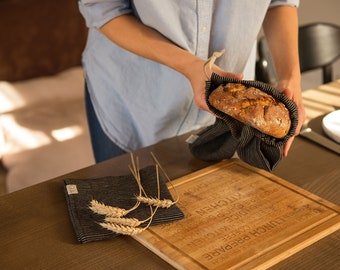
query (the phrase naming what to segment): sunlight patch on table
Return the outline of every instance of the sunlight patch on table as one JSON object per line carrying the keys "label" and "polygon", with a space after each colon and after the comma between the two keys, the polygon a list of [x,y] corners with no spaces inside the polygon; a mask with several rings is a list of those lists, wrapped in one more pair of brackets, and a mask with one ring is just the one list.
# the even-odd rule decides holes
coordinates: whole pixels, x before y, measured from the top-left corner
{"label": "sunlight patch on table", "polygon": [[68,140],[76,137],[82,134],[83,132],[82,128],[80,126],[74,125],[76,126],[71,126],[60,129],[53,130],[51,133],[51,134],[55,140],[59,141],[59,142]]}
{"label": "sunlight patch on table", "polygon": [[15,88],[10,83],[1,81],[3,82],[0,82],[0,113],[5,113],[24,106],[25,102],[22,98],[17,92]]}
{"label": "sunlight patch on table", "polygon": [[16,122],[14,117],[10,115],[3,115],[0,120],[1,120],[1,124],[5,143],[4,149],[2,150],[4,153],[11,154],[19,152],[25,150],[37,148],[47,144],[51,143],[51,139],[43,132],[35,130],[28,129],[20,125]]}

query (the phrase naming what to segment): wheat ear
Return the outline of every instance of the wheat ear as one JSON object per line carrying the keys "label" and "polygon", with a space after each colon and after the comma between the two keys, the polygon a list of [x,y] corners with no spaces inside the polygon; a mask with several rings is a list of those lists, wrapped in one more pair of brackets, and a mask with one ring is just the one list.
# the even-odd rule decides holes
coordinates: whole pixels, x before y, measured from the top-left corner
{"label": "wheat ear", "polygon": [[[94,212],[98,214],[105,215],[108,217],[115,217],[120,218],[124,216],[134,210],[137,209],[141,202],[137,201],[136,201],[135,205],[129,209],[125,209],[116,207],[109,206],[99,202],[96,200],[92,200],[90,204],[90,209]],[[132,154],[131,155],[134,168],[132,171],[130,167],[130,169],[134,177],[134,178],[139,177],[139,172],[136,168]],[[138,185],[139,189],[139,195],[141,195],[140,185]]]}
{"label": "wheat ear", "polygon": [[137,201],[139,201],[147,204],[151,206],[154,206],[164,208],[169,208],[173,203],[172,201],[167,199],[161,200],[160,197],[160,187],[159,170],[159,166],[156,162],[155,170],[156,169],[157,190],[157,198],[148,197],[145,191],[146,190],[142,190],[145,196],[140,196],[142,195],[137,196]]}
{"label": "wheat ear", "polygon": [[[152,206],[164,208],[169,208],[174,202],[170,200],[166,199],[162,200],[160,198],[160,190],[159,171],[157,163],[156,166],[157,186],[158,196],[157,198],[148,197],[141,183],[140,175],[139,175],[138,171],[133,162],[132,167],[133,168],[129,167],[134,176],[136,181],[139,186],[140,192],[140,194],[136,196],[137,201],[139,202],[149,204],[147,205]],[[141,195],[142,192],[145,195]]]}
{"label": "wheat ear", "polygon": [[[118,220],[116,218],[115,222],[103,222],[98,224],[102,226],[102,227],[112,231],[119,234],[130,235],[135,235],[140,233],[147,229],[151,224],[153,218],[158,208],[157,206],[154,211],[153,209],[152,211],[152,207],[150,206],[151,213],[148,224],[144,227],[140,227],[134,226],[135,224],[134,225],[131,220],[138,221],[138,220],[134,218],[128,219],[130,218],[122,218]],[[131,222],[130,224],[126,224],[130,222],[128,222],[125,224],[120,224],[116,221],[120,222],[124,219],[127,220],[130,220]],[[145,221],[140,221],[138,222],[142,223]]]}
{"label": "wheat ear", "polygon": [[[118,234],[129,235],[135,235],[140,233],[147,229],[151,224],[153,218],[158,208],[157,206],[153,211],[152,206],[150,206],[150,213],[151,213],[150,217],[143,221],[139,221],[138,219],[134,218],[122,218],[106,217],[105,220],[106,222],[99,223],[102,227],[112,231]],[[147,221],[148,220],[149,220],[148,224],[144,227],[137,227],[141,224]],[[136,173],[136,170],[133,170],[133,174],[137,176],[139,180],[139,173]],[[141,196],[141,192],[140,190],[140,194]]]}
{"label": "wheat ear", "polygon": [[110,223],[114,223],[120,225],[133,227],[137,227],[138,226],[145,222],[146,221],[141,221],[135,218],[130,218],[112,217],[106,217],[105,220],[105,222]]}
{"label": "wheat ear", "polygon": [[[137,196],[137,201],[148,204],[148,205],[155,206],[163,208],[168,208],[177,203],[179,199],[179,195],[177,191],[174,186],[173,186],[169,177],[154,154],[151,151],[151,154],[156,164],[157,187],[157,198],[148,197],[145,191],[141,185],[140,179],[137,181],[140,186],[140,188],[145,196],[141,196],[141,195]],[[172,187],[176,194],[176,199],[177,200],[173,201],[169,199],[160,199],[160,186],[159,171],[159,167]]]}
{"label": "wheat ear", "polygon": [[143,228],[136,227],[124,225],[113,223],[99,223],[102,227],[112,231],[118,234],[131,235],[135,235],[140,233],[147,229],[147,227],[143,227]]}
{"label": "wheat ear", "polygon": [[94,212],[98,214],[103,215],[114,217],[122,217],[129,213],[130,211],[123,208],[109,206],[97,201],[93,199],[90,203],[90,204],[89,208]]}
{"label": "wheat ear", "polygon": [[161,199],[149,197],[141,196],[136,196],[137,200],[142,203],[145,203],[151,206],[157,206],[163,208],[167,208],[171,207],[174,203],[172,200],[166,199]]}

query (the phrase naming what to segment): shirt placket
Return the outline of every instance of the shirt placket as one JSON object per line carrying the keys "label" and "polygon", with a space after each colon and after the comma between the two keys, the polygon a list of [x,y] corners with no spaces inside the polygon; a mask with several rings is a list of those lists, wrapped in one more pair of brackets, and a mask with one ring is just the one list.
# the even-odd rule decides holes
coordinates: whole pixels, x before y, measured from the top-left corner
{"label": "shirt placket", "polygon": [[[206,60],[209,56],[209,45],[211,25],[212,15],[212,1],[202,0],[197,0],[197,38],[196,51],[196,55]],[[202,112],[196,105],[193,100],[187,115],[179,130],[180,134],[184,131],[187,132],[187,130],[195,129],[200,127],[198,123],[206,112]]]}
{"label": "shirt placket", "polygon": [[210,34],[212,15],[212,1],[202,0],[197,0],[197,12],[198,16],[197,17],[198,21],[197,26],[198,24],[197,35],[197,46],[196,55],[202,58],[208,58],[209,56],[209,46]]}

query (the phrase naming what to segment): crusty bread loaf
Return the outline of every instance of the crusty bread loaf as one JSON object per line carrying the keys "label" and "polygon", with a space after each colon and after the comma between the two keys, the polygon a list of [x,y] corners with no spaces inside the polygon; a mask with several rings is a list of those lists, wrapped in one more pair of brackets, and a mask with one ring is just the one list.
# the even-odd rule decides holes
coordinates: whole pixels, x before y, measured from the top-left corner
{"label": "crusty bread loaf", "polygon": [[275,99],[270,95],[254,87],[247,87],[242,84],[228,83],[225,85],[221,85],[212,92],[209,97],[209,102],[213,107],[222,112],[227,114],[245,124],[255,128],[265,134],[278,138],[283,138],[289,131],[291,124],[290,115],[288,110],[283,103]]}

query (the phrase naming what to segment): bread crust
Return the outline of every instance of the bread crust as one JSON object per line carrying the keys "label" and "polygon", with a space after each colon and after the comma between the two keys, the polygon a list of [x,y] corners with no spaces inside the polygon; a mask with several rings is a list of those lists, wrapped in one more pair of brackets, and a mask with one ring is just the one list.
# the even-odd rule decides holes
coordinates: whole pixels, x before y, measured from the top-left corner
{"label": "bread crust", "polygon": [[239,83],[228,83],[224,85],[223,84],[213,90],[209,97],[209,102],[211,106],[222,112],[227,114],[243,123],[252,127],[260,131],[265,134],[278,138],[282,138],[286,136],[290,130],[291,124],[290,113],[284,104],[265,92],[253,87],[248,87]]}

